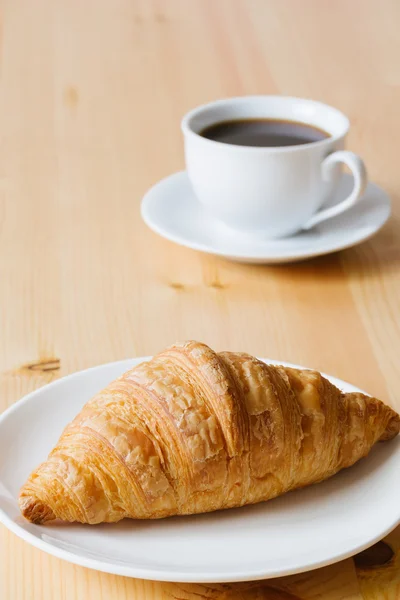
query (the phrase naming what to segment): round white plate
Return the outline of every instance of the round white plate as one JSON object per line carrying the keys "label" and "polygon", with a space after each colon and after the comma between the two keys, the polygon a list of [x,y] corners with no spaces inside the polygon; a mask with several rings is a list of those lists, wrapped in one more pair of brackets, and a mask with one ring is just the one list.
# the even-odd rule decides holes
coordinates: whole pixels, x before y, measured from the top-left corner
{"label": "round white plate", "polygon": [[[311,230],[302,232],[295,236],[276,240],[264,240],[238,234],[211,217],[198,202],[193,192],[186,172],[182,171],[163,179],[149,190],[143,199],[141,211],[144,221],[154,232],[176,243],[193,249],[220,256],[239,262],[264,264],[292,262],[306,259],[348,248],[368,239],[380,229],[390,216],[390,199],[384,190],[375,184],[370,182],[362,199],[358,204],[348,211],[319,225]],[[335,196],[330,204],[335,204],[347,196],[353,185],[352,176],[344,173]]]}
{"label": "round white plate", "polygon": [[[369,546],[393,529],[400,522],[400,479],[399,474],[400,438],[377,446],[369,457],[327,481],[258,505],[188,517],[178,517],[155,521],[125,520],[119,523],[93,526],[74,524],[32,525],[21,517],[17,502],[18,491],[31,470],[45,459],[65,426],[91,396],[129,368],[145,358],[107,364],[77,373],[54,382],[30,394],[7,410],[0,418],[0,520],[12,531],[31,544],[55,556],[86,567],[121,575],[156,580],[190,582],[215,582],[250,580],[290,574],[312,569],[343,559]],[[355,387],[329,376],[334,384],[346,391],[355,391]]]}

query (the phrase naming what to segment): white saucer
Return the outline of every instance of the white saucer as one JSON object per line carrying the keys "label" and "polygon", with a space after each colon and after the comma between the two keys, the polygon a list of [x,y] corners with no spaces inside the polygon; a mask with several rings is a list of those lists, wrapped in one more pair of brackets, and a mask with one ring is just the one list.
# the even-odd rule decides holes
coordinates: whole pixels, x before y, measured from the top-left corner
{"label": "white saucer", "polygon": [[[181,171],[162,180],[150,189],[143,198],[141,210],[144,221],[153,231],[174,242],[193,249],[225,257],[232,260],[249,263],[280,263],[297,261],[333,252],[356,245],[372,236],[380,229],[390,216],[390,200],[385,191],[374,183],[369,183],[363,199],[354,207],[345,213],[323,223],[311,230],[285,239],[273,240],[252,239],[248,236],[241,236],[210,216],[198,202],[193,192],[185,171]],[[352,186],[352,176],[344,174],[332,204],[338,202],[348,194]]]}
{"label": "white saucer", "polygon": [[[31,524],[21,516],[17,502],[18,491],[30,472],[46,457],[66,425],[75,416],[90,397],[128,369],[147,358],[140,358],[98,366],[60,379],[31,393],[0,415],[0,522],[28,543],[59,558],[90,568],[121,575],[155,580],[189,582],[216,582],[260,579],[291,574],[320,567],[351,556],[379,540],[400,523],[400,480],[399,476],[400,438],[376,446],[369,456],[323,483],[290,493],[265,503],[212,513],[150,521],[124,520],[116,524],[87,525],[56,522],[43,526]],[[329,376],[336,386],[347,392],[359,390],[344,382]],[[269,363],[278,364],[275,360],[264,359]]]}

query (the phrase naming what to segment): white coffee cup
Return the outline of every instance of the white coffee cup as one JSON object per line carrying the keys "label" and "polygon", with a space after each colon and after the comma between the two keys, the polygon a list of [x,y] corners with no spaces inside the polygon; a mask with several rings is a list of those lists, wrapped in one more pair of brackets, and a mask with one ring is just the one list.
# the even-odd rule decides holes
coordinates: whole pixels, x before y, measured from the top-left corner
{"label": "white coffee cup", "polygon": [[[182,130],[184,135],[186,166],[188,175],[197,198],[213,216],[234,230],[268,238],[276,238],[290,235],[302,229],[308,229],[347,210],[360,200],[367,184],[367,175],[363,160],[357,155],[343,149],[349,128],[349,119],[337,109],[315,101],[291,97],[269,96],[249,96],[220,100],[199,107],[189,112],[182,120]],[[289,120],[313,126],[325,131],[329,136],[322,140],[301,145],[280,147],[258,147],[233,145],[205,138],[200,135],[205,128],[222,121],[255,118]],[[331,200],[341,174],[343,164],[347,165],[354,177],[354,185],[351,194],[333,206],[322,208]]]}

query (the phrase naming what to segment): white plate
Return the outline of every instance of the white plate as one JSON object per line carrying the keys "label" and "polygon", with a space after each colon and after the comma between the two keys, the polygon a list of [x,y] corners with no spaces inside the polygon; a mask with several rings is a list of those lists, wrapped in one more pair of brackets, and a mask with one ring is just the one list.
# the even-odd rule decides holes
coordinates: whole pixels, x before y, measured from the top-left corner
{"label": "white plate", "polygon": [[[368,239],[380,229],[390,216],[390,200],[385,191],[375,184],[370,182],[362,199],[358,204],[348,211],[319,225],[311,230],[302,232],[294,236],[277,240],[264,240],[238,234],[211,217],[198,202],[193,192],[186,172],[182,171],[163,179],[149,190],[142,201],[142,216],[146,224],[156,233],[178,244],[197,250],[225,257],[239,262],[264,264],[292,262],[306,259],[348,248]],[[352,177],[344,173],[335,196],[330,204],[335,204],[347,196],[353,185]]]}
{"label": "white plate", "polygon": [[[117,524],[91,526],[78,524],[32,525],[20,516],[16,498],[20,487],[32,469],[47,456],[67,422],[71,420],[90,397],[133,365],[145,359],[135,359],[99,366],[58,380],[30,394],[7,410],[0,418],[0,520],[12,531],[31,544],[55,556],[86,567],[116,574],[154,580],[204,582],[250,580],[290,574],[316,568],[350,556],[380,539],[397,525],[400,519],[400,479],[399,474],[400,438],[378,446],[368,458],[321,484],[287,494],[277,499],[257,505],[203,515],[171,518],[158,521],[141,521],[125,520]],[[331,377],[331,381],[345,391],[357,390],[353,386]]]}

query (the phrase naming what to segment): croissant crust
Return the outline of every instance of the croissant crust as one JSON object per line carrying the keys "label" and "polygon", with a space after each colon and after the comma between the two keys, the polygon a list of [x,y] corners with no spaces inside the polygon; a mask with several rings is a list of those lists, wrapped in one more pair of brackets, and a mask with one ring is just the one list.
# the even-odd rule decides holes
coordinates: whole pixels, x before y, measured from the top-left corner
{"label": "croissant crust", "polygon": [[396,412],[378,400],[359,393],[343,393],[317,372],[265,364],[254,357],[243,353],[215,352],[203,344],[192,341],[172,346],[148,362],[136,366],[91,399],[67,427],[46,461],[31,474],[20,492],[19,503],[23,515],[33,523],[44,523],[56,518],[85,523],[115,522],[125,517],[145,519],[206,512],[264,501],[294,489],[326,479],[365,456],[377,441],[391,439],[399,433],[400,417]]}

